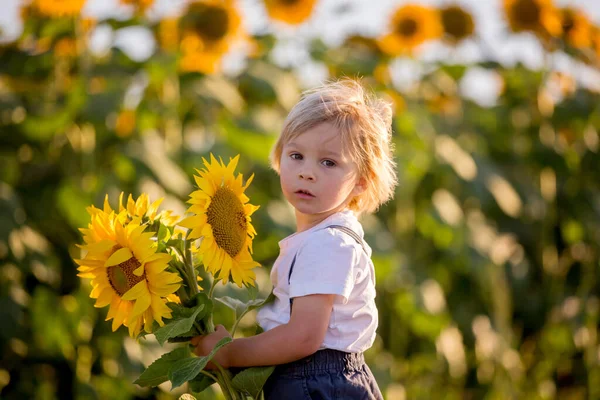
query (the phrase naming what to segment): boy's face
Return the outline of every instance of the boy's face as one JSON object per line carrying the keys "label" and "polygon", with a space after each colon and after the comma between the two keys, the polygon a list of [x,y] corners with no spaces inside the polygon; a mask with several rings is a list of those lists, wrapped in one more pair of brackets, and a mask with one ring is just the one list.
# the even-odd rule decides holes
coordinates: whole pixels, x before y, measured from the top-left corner
{"label": "boy's face", "polygon": [[338,129],[328,122],[324,122],[306,131],[283,145],[280,163],[280,177],[283,194],[296,210],[298,222],[302,219],[309,223],[319,221],[338,211],[343,210],[353,197],[364,191],[364,182],[358,176],[358,170],[355,162],[342,153],[341,137]]}

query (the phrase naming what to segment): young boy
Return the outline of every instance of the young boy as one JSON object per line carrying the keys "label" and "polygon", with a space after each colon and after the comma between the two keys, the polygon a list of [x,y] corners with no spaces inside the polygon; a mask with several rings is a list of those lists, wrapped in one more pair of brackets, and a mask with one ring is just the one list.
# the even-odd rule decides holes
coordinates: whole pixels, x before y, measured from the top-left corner
{"label": "young boy", "polygon": [[[363,229],[356,217],[363,212],[372,212],[393,196],[396,179],[395,165],[392,158],[391,133],[391,109],[388,103],[367,96],[359,83],[347,79],[327,84],[305,93],[288,115],[281,134],[272,152],[271,165],[279,173],[283,195],[295,209],[297,232],[279,242],[280,253],[270,273],[276,300],[259,311],[257,320],[265,332],[252,337],[236,339],[218,352],[214,360],[225,367],[278,365],[264,388],[266,399],[383,399],[378,387],[362,355],[374,342],[378,319],[375,298],[375,271],[370,259],[371,249],[363,240]],[[215,333],[193,339],[197,354],[206,355],[228,332],[220,325]]]}

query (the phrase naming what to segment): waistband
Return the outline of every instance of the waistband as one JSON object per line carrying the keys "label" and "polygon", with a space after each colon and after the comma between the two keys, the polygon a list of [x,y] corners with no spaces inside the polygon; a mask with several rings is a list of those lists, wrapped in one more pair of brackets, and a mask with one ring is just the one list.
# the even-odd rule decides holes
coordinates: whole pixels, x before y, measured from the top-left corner
{"label": "waistband", "polygon": [[316,372],[326,372],[333,373],[337,372],[358,370],[362,368],[364,364],[364,358],[363,353],[349,353],[337,350],[329,349],[323,349],[309,356],[293,362],[277,366],[275,372],[281,375],[300,375],[304,376],[312,374]]}

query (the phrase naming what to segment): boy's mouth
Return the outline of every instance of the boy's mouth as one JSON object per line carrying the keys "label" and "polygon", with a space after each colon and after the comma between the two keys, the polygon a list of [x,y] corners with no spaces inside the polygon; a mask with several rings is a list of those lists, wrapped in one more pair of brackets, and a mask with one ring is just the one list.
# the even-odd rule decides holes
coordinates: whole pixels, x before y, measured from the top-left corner
{"label": "boy's mouth", "polygon": [[315,197],[310,191],[301,189],[294,192],[297,194],[313,197]]}

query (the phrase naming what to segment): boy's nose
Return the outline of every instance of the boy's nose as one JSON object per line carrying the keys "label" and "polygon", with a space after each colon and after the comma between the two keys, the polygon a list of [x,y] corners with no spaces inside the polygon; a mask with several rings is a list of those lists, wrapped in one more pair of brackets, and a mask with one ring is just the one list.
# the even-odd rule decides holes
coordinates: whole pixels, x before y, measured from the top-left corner
{"label": "boy's nose", "polygon": [[313,181],[314,180],[314,176],[311,172],[307,171],[303,171],[299,173],[299,178],[305,180]]}

